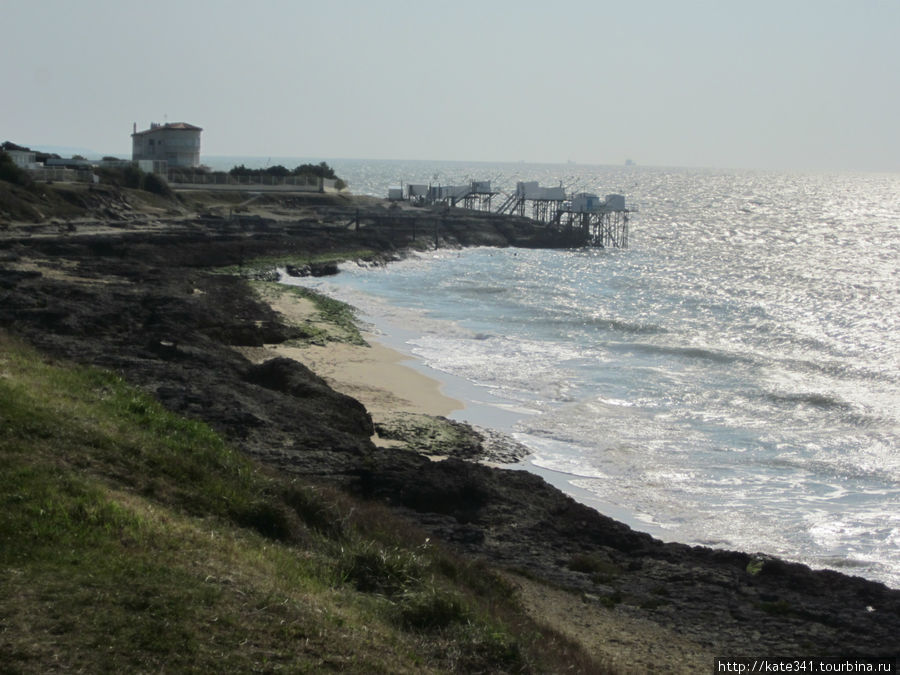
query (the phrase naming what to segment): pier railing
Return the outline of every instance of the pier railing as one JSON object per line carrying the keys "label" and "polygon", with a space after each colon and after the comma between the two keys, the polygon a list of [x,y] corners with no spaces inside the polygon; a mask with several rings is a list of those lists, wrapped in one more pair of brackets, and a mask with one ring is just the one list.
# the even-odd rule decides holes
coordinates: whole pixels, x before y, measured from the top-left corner
{"label": "pier railing", "polygon": [[[513,215],[530,218],[556,230],[580,234],[580,238],[588,245],[606,248],[625,248],[628,244],[628,229],[630,209],[626,208],[625,197],[620,194],[609,194],[602,198],[592,193],[582,192],[568,195],[564,187],[542,187],[536,182],[517,182],[515,193],[507,194],[495,212],[502,215]],[[491,211],[491,197],[502,193],[491,191],[490,182],[474,181],[465,186],[408,186],[409,200],[424,204],[445,204],[455,208],[461,201],[466,208]]]}

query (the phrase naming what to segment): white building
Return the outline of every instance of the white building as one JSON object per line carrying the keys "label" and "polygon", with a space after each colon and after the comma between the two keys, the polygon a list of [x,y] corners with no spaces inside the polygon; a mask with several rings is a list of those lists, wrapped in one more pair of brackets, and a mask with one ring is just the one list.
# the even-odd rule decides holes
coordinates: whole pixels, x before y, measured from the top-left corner
{"label": "white building", "polygon": [[28,169],[37,167],[36,160],[36,153],[28,150],[17,150],[7,149],[6,152],[18,167]]}
{"label": "white building", "polygon": [[138,132],[135,124],[132,136],[133,142],[132,160],[148,160],[167,161],[169,167],[200,167],[200,140],[201,128],[190,124],[180,122],[162,124],[152,123],[149,129]]}
{"label": "white building", "polygon": [[519,197],[529,200],[542,201],[562,201],[566,199],[565,189],[562,187],[541,187],[538,182],[534,181],[524,182],[517,182],[516,192]]}
{"label": "white building", "polygon": [[606,196],[605,200],[601,199],[596,195],[591,193],[583,192],[573,196],[571,202],[571,211],[578,213],[598,212],[602,213],[626,211],[625,198],[623,195],[615,194],[610,194]]}

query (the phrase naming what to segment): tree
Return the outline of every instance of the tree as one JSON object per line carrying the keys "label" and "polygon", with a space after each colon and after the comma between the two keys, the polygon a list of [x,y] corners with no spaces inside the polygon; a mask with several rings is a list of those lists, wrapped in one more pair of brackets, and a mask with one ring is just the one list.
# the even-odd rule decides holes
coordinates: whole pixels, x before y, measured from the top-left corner
{"label": "tree", "polygon": [[333,179],[337,181],[336,186],[340,189],[346,188],[346,183],[336,176],[334,170],[324,161],[317,164],[310,163],[299,165],[291,171],[280,164],[263,169],[250,169],[242,164],[234,166],[228,173],[232,176],[249,176],[258,177],[263,175],[268,176],[285,177],[289,176]]}
{"label": "tree", "polygon": [[282,165],[275,165],[264,170],[266,174],[279,177],[284,177],[292,174],[287,168]]}
{"label": "tree", "polygon": [[336,179],[337,177],[334,172],[334,170],[325,162],[323,161],[316,165],[308,163],[297,166],[291,173],[292,175],[299,176],[305,175],[308,176],[314,176],[320,178]]}
{"label": "tree", "polygon": [[166,180],[160,176],[154,173],[146,173],[143,178],[142,184],[143,190],[166,197],[174,197],[173,193]]}
{"label": "tree", "polygon": [[31,176],[28,172],[16,165],[11,156],[3,150],[0,150],[0,180],[26,187],[30,186],[32,182]]}
{"label": "tree", "polygon": [[254,175],[259,172],[255,170],[248,169],[244,164],[234,166],[229,172],[229,175],[238,176]]}

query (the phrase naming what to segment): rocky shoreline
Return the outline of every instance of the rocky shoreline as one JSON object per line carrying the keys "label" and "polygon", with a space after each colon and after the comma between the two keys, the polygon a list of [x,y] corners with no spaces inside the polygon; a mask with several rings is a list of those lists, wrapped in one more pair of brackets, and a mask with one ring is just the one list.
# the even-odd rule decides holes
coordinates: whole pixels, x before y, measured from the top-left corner
{"label": "rocky shoreline", "polygon": [[[646,621],[720,656],[899,656],[900,648],[900,591],[858,578],[750,554],[663,543],[583,506],[532,474],[483,466],[483,445],[465,430],[432,451],[448,459],[433,461],[422,452],[372,445],[375,424],[361,403],[336,391],[308,368],[288,358],[252,363],[235,349],[281,343],[303,336],[254,294],[243,277],[215,271],[228,265],[243,270],[251,260],[268,257],[294,258],[301,273],[332,272],[315,261],[316,255],[364,250],[370,260],[390,260],[411,246],[442,245],[565,246],[527,220],[470,213],[399,213],[374,200],[282,200],[261,215],[211,210],[191,217],[80,221],[62,229],[60,223],[8,228],[0,237],[0,325],[51,355],[115,370],[179,414],[204,420],[249,455],[283,471],[334,484],[359,497],[388,504],[449,545],[534,582],[575,593],[588,608],[627,621]],[[380,432],[416,446],[418,420],[412,419]]]}

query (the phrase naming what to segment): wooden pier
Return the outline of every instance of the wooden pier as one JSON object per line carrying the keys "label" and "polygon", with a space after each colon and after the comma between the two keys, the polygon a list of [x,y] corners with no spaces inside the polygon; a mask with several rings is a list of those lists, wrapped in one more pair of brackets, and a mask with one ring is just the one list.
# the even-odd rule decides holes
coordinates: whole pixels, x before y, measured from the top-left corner
{"label": "wooden pier", "polygon": [[558,218],[553,224],[564,230],[571,230],[580,229],[585,235],[589,246],[604,248],[626,248],[628,244],[628,228],[629,218],[628,211],[584,212],[562,211],[557,214]]}
{"label": "wooden pier", "polygon": [[[605,248],[625,248],[628,244],[628,229],[630,209],[626,208],[624,195],[610,193],[604,198],[585,192],[568,195],[563,187],[542,187],[536,182],[518,182],[515,191],[507,197],[493,213],[500,215],[512,215],[529,218],[562,232],[574,235],[573,239],[584,242],[584,245]],[[389,198],[393,200],[408,200],[415,205],[426,206],[443,205],[450,208],[459,206],[476,211],[491,212],[492,198],[501,193],[491,189],[491,181],[472,181],[466,185],[442,186],[408,184],[405,191],[401,188],[391,188]]]}
{"label": "wooden pier", "polygon": [[400,198],[422,205],[432,205],[443,204],[450,207],[456,207],[461,204],[464,209],[492,212],[492,198],[499,193],[492,190],[490,181],[473,181],[467,184],[452,186],[410,184],[406,186],[406,195],[402,189],[391,190],[391,194],[396,194]]}
{"label": "wooden pier", "polygon": [[498,213],[529,217],[552,227],[569,232],[580,231],[587,245],[605,248],[626,248],[628,243],[628,227],[630,210],[626,208],[624,195],[611,194],[602,199],[591,193],[583,192],[568,196],[563,187],[542,187],[536,182],[518,182],[514,193],[508,196],[498,209]]}

